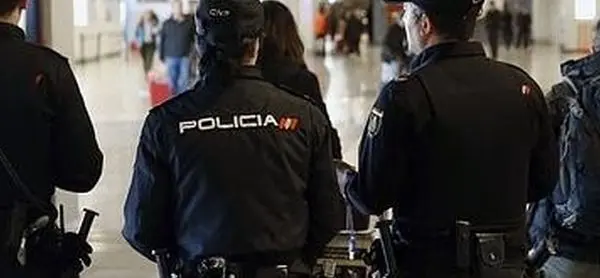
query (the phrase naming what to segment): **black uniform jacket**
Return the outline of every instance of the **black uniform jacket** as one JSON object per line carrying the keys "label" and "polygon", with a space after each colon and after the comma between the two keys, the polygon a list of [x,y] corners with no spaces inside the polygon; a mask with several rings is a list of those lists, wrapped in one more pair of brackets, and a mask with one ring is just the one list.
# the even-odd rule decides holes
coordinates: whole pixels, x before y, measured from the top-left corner
{"label": "black uniform jacket", "polygon": [[[0,146],[22,181],[42,202],[49,202],[56,187],[73,192],[88,192],[95,186],[101,174],[103,162],[103,156],[98,146],[94,131],[77,83],[66,58],[48,48],[26,42],[24,32],[17,26],[4,23],[0,23],[0,79],[1,92],[0,97]],[[16,194],[17,198],[23,198],[22,192],[15,187],[4,168],[0,165],[0,187]],[[7,194],[0,194],[0,204],[7,205],[15,195]]]}
{"label": "black uniform jacket", "polygon": [[486,58],[482,45],[474,42],[450,42],[430,47],[413,60],[411,75],[394,80],[383,89],[372,110],[360,146],[359,174],[352,184],[347,187],[347,192],[354,204],[366,213],[379,214],[392,206],[395,210],[395,218],[406,220],[415,230],[448,229],[458,220],[465,220],[477,225],[524,224],[525,203],[538,200],[549,193],[557,180],[558,158],[557,143],[552,131],[542,92],[534,80],[519,68]]}
{"label": "black uniform jacket", "polygon": [[167,248],[185,261],[211,256],[241,257],[253,254],[282,254],[279,258],[282,262],[289,261],[288,257],[302,254],[308,260],[312,260],[343,225],[343,206],[332,163],[329,122],[316,106],[303,99],[284,92],[262,79],[258,68],[244,67],[241,72],[222,93],[208,100],[201,86],[166,103],[150,112],[142,130],[130,191],[126,202],[124,235],[131,245],[148,258],[152,249]]}

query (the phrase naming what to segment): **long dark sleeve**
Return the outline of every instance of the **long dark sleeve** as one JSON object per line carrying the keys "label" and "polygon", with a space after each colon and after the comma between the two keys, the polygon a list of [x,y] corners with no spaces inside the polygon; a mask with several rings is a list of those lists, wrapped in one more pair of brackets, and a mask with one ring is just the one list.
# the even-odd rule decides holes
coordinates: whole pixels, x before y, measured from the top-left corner
{"label": "long dark sleeve", "polygon": [[125,203],[124,212],[125,223],[122,233],[124,237],[135,250],[150,260],[154,259],[151,254],[152,250],[160,248],[169,248],[172,241],[172,236],[170,232],[172,228],[170,210],[171,183],[166,165],[159,154],[156,139],[156,132],[151,121],[147,119],[140,138],[130,189]]}
{"label": "long dark sleeve", "polygon": [[329,129],[323,115],[315,110],[313,123],[317,123],[313,130],[312,153],[311,157],[310,176],[307,191],[307,198],[309,209],[309,229],[307,243],[304,249],[304,257],[308,264],[312,264],[321,253],[326,245],[344,226],[344,203],[337,184],[331,151],[331,147]]}
{"label": "long dark sleeve", "polygon": [[[78,85],[73,73],[66,60],[59,64],[55,70],[56,76],[47,80],[43,77],[39,81],[41,86],[47,86],[49,93],[54,99],[54,106],[55,115],[52,125],[52,150],[53,184],[62,189],[73,192],[87,192],[93,189],[101,176],[103,165],[103,155],[99,148],[89,114],[86,108]],[[47,81],[51,84],[42,84]]]}
{"label": "long dark sleeve", "polygon": [[410,140],[411,129],[409,108],[404,106],[397,98],[405,88],[406,84],[394,81],[384,87],[369,116],[368,122],[362,137],[359,152],[359,172],[346,189],[346,194],[353,205],[364,214],[379,215],[404,198],[409,198],[410,185],[408,175]]}

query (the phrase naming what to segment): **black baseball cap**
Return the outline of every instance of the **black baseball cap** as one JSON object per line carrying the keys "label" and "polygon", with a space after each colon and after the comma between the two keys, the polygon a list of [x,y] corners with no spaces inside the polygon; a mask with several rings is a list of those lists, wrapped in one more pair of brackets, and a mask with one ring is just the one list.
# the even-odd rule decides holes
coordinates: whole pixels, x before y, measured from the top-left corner
{"label": "black baseball cap", "polygon": [[223,43],[232,39],[253,38],[258,37],[262,34],[264,23],[264,15],[262,5],[259,0],[201,0],[195,14],[198,35],[212,44]]}
{"label": "black baseball cap", "polygon": [[433,14],[447,18],[462,18],[467,15],[469,11],[473,8],[480,8],[483,4],[484,0],[384,0],[384,2],[389,3],[397,3],[410,2],[414,4],[422,9],[427,13]]}

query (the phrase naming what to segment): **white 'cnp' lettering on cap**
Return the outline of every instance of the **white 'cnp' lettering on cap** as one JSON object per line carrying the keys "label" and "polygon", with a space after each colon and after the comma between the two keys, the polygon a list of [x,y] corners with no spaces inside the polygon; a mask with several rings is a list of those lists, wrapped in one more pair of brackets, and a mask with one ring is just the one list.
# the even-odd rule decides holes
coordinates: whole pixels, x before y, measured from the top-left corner
{"label": "white 'cnp' lettering on cap", "polygon": [[209,10],[209,15],[212,17],[227,17],[232,13],[228,10],[226,9],[222,9],[214,8]]}

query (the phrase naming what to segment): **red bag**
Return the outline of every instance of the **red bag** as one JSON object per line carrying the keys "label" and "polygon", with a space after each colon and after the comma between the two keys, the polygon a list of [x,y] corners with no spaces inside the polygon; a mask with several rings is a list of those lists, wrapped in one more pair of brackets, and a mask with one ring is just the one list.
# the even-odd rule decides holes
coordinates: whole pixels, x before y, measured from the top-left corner
{"label": "red bag", "polygon": [[155,72],[151,71],[148,74],[149,89],[151,106],[155,107],[163,103],[169,99],[172,95],[167,80],[163,77]]}

